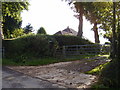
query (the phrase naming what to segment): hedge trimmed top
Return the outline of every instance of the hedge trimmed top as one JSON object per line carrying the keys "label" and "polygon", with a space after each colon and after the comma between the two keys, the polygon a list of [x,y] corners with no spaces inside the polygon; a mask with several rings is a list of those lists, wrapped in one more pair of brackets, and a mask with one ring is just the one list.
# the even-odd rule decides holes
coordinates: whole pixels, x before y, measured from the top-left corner
{"label": "hedge trimmed top", "polygon": [[23,36],[19,38],[11,40],[5,40],[3,41],[3,45],[5,48],[5,56],[9,58],[13,58],[16,57],[20,58],[23,57],[21,58],[26,57],[42,57],[51,56],[49,57],[53,56],[57,47],[67,45],[77,45],[92,44],[89,40],[83,39],[79,37],[75,36],[57,35],[43,35],[37,34],[39,35],[32,35],[34,34],[30,35]]}

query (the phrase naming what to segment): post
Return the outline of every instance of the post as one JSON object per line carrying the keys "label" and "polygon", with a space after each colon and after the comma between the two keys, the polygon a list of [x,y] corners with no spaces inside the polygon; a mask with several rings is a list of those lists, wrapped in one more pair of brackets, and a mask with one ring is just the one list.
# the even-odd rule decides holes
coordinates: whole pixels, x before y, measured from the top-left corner
{"label": "post", "polygon": [[64,59],[66,56],[66,51],[65,46],[63,46],[62,50],[63,56]]}
{"label": "post", "polygon": [[2,58],[4,58],[4,47],[2,47]]}
{"label": "post", "polygon": [[78,47],[80,46],[76,45],[76,54],[79,55],[79,51]]}

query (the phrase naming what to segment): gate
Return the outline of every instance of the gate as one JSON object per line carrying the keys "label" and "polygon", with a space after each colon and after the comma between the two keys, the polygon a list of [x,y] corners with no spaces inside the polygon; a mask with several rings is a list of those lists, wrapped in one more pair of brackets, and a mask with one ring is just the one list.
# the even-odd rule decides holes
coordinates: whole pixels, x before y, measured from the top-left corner
{"label": "gate", "polygon": [[56,51],[56,56],[65,56],[63,57],[69,56],[84,55],[95,55],[99,54],[103,55],[106,54],[104,55],[109,54],[110,50],[110,45],[102,44],[104,45],[100,44],[89,44],[87,45],[68,45],[61,47],[59,47]]}

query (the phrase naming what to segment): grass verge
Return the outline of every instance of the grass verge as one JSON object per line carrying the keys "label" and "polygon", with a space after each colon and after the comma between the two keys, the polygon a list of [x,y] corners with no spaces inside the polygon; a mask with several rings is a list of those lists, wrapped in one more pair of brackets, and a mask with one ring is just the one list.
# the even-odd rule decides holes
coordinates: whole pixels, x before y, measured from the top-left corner
{"label": "grass verge", "polygon": [[100,74],[102,69],[107,65],[110,63],[108,62],[104,64],[102,64],[100,65],[91,70],[85,73],[88,74],[99,75]]}
{"label": "grass verge", "polygon": [[72,61],[84,59],[93,57],[96,55],[82,55],[84,56],[79,56],[67,58],[61,59],[63,58],[54,58],[50,57],[44,58],[34,58],[21,60],[7,59],[2,59],[2,65],[18,66],[34,66],[43,65],[55,63],[62,62]]}

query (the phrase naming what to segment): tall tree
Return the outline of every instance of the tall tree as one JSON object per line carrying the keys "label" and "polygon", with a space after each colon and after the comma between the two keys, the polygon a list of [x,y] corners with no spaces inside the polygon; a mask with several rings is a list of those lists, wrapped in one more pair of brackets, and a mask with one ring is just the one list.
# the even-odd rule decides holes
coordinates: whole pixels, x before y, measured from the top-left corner
{"label": "tall tree", "polygon": [[88,20],[92,23],[90,24],[93,24],[93,28],[92,29],[94,32],[95,43],[100,43],[98,31],[98,29],[97,25],[100,24],[99,19],[98,15],[97,17],[96,9],[93,3],[94,2],[88,2],[87,4],[86,2],[85,9],[85,13],[84,14],[87,20]]}
{"label": "tall tree", "polygon": [[117,21],[118,19],[117,24],[117,29],[118,36],[117,40],[118,38],[117,49],[117,57],[119,61],[120,59],[120,9],[119,5],[120,7],[120,2],[118,2],[116,6],[117,11],[116,9],[117,13],[116,11],[117,15]]}
{"label": "tall tree", "polygon": [[[21,16],[21,12],[24,10],[28,10],[28,7],[29,3],[27,2],[4,2],[0,3],[2,4],[2,10],[3,22],[6,22],[7,19],[5,18],[9,16],[10,17],[13,19],[18,20],[16,21],[21,21],[22,20]],[[1,34],[2,32],[2,30],[0,30]],[[4,30],[4,29],[3,28],[3,30]]]}
{"label": "tall tree", "polygon": [[116,57],[117,45],[117,41],[116,43],[117,38],[116,34],[117,36],[116,31],[116,4],[117,3],[113,2],[113,22],[112,26],[113,24],[112,29],[112,57],[115,58]]}
{"label": "tall tree", "polygon": [[93,24],[94,24],[93,28],[95,40],[95,43],[99,43],[100,41],[99,42],[99,37],[97,25],[98,24],[97,17],[93,14],[95,14],[95,6],[90,2],[76,2],[74,3],[74,7],[76,10],[74,11],[78,12],[78,15],[75,15],[75,18],[76,16],[79,20],[78,33],[77,37],[78,36],[82,37],[83,31],[83,14],[85,16],[87,20],[88,20]]}
{"label": "tall tree", "polygon": [[[0,2],[0,40],[2,40],[4,37],[2,27],[2,2]],[[0,41],[0,42],[1,42],[2,41]]]}
{"label": "tall tree", "polygon": [[83,18],[84,10],[83,3],[79,2],[75,2],[74,4],[77,12],[79,13],[78,17],[79,21],[78,32],[77,36],[82,37],[83,33]]}
{"label": "tall tree", "polygon": [[118,27],[117,24],[119,22],[119,18],[116,16],[119,16],[120,11],[119,13],[120,7],[120,2],[108,2],[104,3],[101,3],[102,6],[95,4],[98,6],[96,6],[98,14],[101,18],[100,17],[101,24],[100,28],[102,28],[106,33],[105,32],[105,37],[107,37],[111,42],[112,46],[111,50],[112,48],[111,55],[113,58],[116,57],[117,51],[117,41],[118,43],[117,38],[117,34],[118,36],[117,32],[118,33],[116,28]]}
{"label": "tall tree", "polygon": [[14,18],[7,15],[8,16],[3,16],[4,19],[3,24],[3,28],[2,26],[3,30],[3,33],[5,38],[13,38],[11,36],[15,29],[20,29],[22,24],[22,21],[15,19]]}

